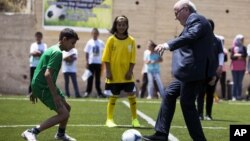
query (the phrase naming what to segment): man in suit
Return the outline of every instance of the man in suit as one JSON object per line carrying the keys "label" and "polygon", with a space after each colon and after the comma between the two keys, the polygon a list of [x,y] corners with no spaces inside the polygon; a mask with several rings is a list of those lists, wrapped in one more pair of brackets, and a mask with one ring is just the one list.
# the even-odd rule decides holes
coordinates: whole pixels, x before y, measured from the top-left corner
{"label": "man in suit", "polygon": [[179,95],[180,97],[180,102],[183,114],[189,133],[191,137],[194,141],[206,141],[195,105],[196,96],[200,92],[202,87],[204,87],[204,83],[209,74],[208,70],[211,70],[213,61],[212,52],[212,48],[211,48],[214,35],[213,34],[210,26],[206,18],[196,13],[196,9],[194,4],[188,0],[179,0],[174,6],[174,10],[176,18],[184,28],[181,34],[176,38],[166,43],[158,45],[155,50],[161,53],[165,50],[173,51],[172,66],[172,73],[175,78],[169,85],[164,94],[162,98],[162,102],[161,106],[156,123],[155,128],[155,133],[150,136],[143,136],[144,140],[149,141],[167,141],[171,124],[175,110],[176,100]]}

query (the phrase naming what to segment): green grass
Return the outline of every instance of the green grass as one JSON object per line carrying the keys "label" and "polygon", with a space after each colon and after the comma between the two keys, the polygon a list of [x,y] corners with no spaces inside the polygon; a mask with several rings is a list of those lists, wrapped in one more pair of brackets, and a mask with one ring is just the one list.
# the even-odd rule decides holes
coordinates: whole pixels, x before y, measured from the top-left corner
{"label": "green grass", "polygon": [[[94,101],[96,99],[82,99],[78,100],[72,99],[68,100],[72,108],[71,116],[69,122],[69,127],[67,128],[67,132],[74,137],[78,139],[78,141],[119,141],[123,132],[132,127],[122,126],[115,128],[108,128],[101,125],[104,125],[106,118],[106,106],[107,102],[106,100]],[[23,131],[33,126],[9,127],[1,127],[4,125],[34,125],[38,124],[47,118],[55,114],[53,111],[51,111],[40,102],[36,104],[31,104],[27,99],[25,100],[23,96],[0,96],[0,109],[1,113],[0,120],[0,141],[20,141],[24,140],[19,136]],[[202,121],[202,123],[207,140],[212,141],[229,141],[229,125],[234,124],[250,124],[249,102],[229,102],[225,101],[214,105],[213,110],[214,121]],[[170,132],[181,141],[190,141],[191,139],[185,126],[185,124],[180,107],[178,102],[175,114]],[[121,102],[128,99],[121,98],[117,101],[114,120],[120,125],[130,125],[131,123],[130,110]],[[160,100],[153,100],[153,102],[147,102],[147,100],[138,99],[138,109],[155,120],[157,116],[160,105]],[[54,127],[41,133],[38,137],[39,140],[44,141],[54,141],[53,137],[58,127]],[[153,127],[147,123],[144,119],[140,118],[139,119],[143,127],[138,129],[143,135],[148,135],[153,133],[154,131]],[[209,129],[206,127],[223,127],[223,129]],[[81,125],[79,126],[72,126],[74,125]]]}

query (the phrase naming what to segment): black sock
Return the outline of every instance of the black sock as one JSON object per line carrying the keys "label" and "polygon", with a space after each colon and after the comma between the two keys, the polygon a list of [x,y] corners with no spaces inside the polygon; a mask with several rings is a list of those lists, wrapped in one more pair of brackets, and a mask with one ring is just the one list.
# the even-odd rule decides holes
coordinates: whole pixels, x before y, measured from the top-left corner
{"label": "black sock", "polygon": [[31,132],[37,135],[41,132],[40,131],[38,128],[35,127],[31,129]]}
{"label": "black sock", "polygon": [[156,131],[156,133],[154,134],[161,136],[167,136],[167,134],[165,133],[161,133],[163,132]]}
{"label": "black sock", "polygon": [[58,130],[58,134],[57,132],[58,136],[64,136],[65,134],[65,130],[67,129],[63,128],[60,128],[59,126]]}

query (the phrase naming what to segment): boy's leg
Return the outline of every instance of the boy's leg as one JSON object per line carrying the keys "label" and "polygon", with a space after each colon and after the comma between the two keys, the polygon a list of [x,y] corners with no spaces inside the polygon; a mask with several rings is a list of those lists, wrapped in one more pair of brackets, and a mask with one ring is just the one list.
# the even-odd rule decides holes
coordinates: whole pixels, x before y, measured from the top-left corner
{"label": "boy's leg", "polygon": [[79,98],[80,97],[78,85],[77,81],[77,77],[75,72],[74,72],[72,73],[71,74],[71,78],[75,92],[75,97]]}
{"label": "boy's leg", "polygon": [[103,97],[103,94],[101,88],[101,64],[95,64],[95,85],[97,92],[99,96]]}
{"label": "boy's leg", "polygon": [[[58,131],[55,136],[55,139],[59,140],[68,141],[75,141],[77,140],[73,138],[66,134],[65,132],[67,125],[69,117],[68,118],[59,123]],[[63,104],[66,108],[68,111],[69,113],[71,109],[71,108],[69,104],[64,100],[63,99]]]}
{"label": "boy's leg", "polygon": [[64,74],[65,86],[65,92],[68,97],[70,97],[69,88],[69,73],[65,72]]}
{"label": "boy's leg", "polygon": [[[57,88],[58,95],[61,97],[60,106],[56,106],[54,102],[54,100],[49,90],[48,89],[44,89],[42,90],[38,88],[38,89],[34,87],[34,92],[41,101],[48,107],[52,110],[56,111],[57,113],[58,114],[52,117],[51,117],[42,123],[37,127],[35,127],[29,130],[27,130],[21,135],[28,140],[31,140],[42,131],[43,131],[57,124],[59,124],[59,134],[61,131],[61,133],[65,132],[66,125],[69,117],[70,107],[66,102],[64,99],[64,97],[60,89]],[[63,134],[61,135],[64,135],[62,139],[70,141],[74,141],[76,140],[72,138],[67,135]],[[58,139],[60,139],[59,137]],[[29,138],[30,137],[32,138]]]}
{"label": "boy's leg", "polygon": [[89,71],[93,74],[87,79],[87,85],[86,90],[84,96],[84,97],[88,97],[90,94],[92,90],[92,88],[94,76],[93,77],[94,73],[93,64],[89,64],[89,68],[88,66]]}

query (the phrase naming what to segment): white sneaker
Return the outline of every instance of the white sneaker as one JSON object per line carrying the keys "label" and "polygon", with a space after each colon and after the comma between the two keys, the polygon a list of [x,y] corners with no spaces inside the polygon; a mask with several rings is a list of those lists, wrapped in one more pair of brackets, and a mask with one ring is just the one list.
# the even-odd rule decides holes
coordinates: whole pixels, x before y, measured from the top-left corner
{"label": "white sneaker", "polygon": [[146,100],[147,99],[152,99],[152,97],[151,96],[147,96]]}
{"label": "white sneaker", "polygon": [[205,116],[205,120],[211,121],[212,120],[213,120],[211,116]]}
{"label": "white sneaker", "polygon": [[232,101],[236,101],[236,98],[234,97],[233,96]]}
{"label": "white sneaker", "polygon": [[37,141],[36,137],[37,136],[33,133],[28,129],[29,130],[24,131],[21,135],[25,140],[30,141]]}
{"label": "white sneaker", "polygon": [[61,137],[57,135],[59,134],[56,134],[55,137],[56,140],[69,141],[78,141],[74,138],[73,138],[66,134],[63,135],[65,136],[61,136]]}

